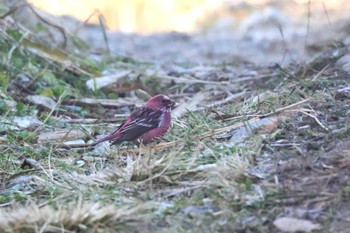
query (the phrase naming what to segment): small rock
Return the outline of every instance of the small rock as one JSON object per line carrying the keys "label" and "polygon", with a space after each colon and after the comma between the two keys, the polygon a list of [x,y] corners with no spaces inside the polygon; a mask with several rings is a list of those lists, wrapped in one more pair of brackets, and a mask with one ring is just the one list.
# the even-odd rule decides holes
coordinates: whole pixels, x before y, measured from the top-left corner
{"label": "small rock", "polygon": [[315,224],[310,221],[306,220],[289,217],[283,217],[276,219],[273,223],[278,229],[284,232],[312,232],[310,231],[321,229],[321,227],[319,224]]}
{"label": "small rock", "polygon": [[13,119],[13,123],[17,125],[19,128],[26,129],[34,129],[39,126],[43,123],[34,116],[30,116],[20,117],[15,116]]}
{"label": "small rock", "polygon": [[28,130],[34,129],[42,125],[42,122],[38,120],[35,116],[30,116],[20,117],[14,116],[16,117],[6,119],[2,119],[0,122],[0,131],[15,130],[26,129],[30,129]]}
{"label": "small rock", "polygon": [[79,159],[76,163],[78,168],[79,167],[80,167],[84,166],[85,162],[86,161],[80,160]]}
{"label": "small rock", "polygon": [[338,89],[335,93],[335,99],[339,100],[340,99],[350,98],[350,85],[349,87],[345,87],[341,89]]}
{"label": "small rock", "polygon": [[27,97],[27,99],[31,102],[35,104],[43,106],[49,109],[53,109],[56,105],[56,102],[50,98],[44,96],[36,95],[32,95]]}
{"label": "small rock", "polygon": [[340,67],[346,71],[348,73],[350,73],[350,54],[347,54],[341,57],[336,61],[335,65]]}
{"label": "small rock", "polygon": [[24,167],[29,167],[31,170],[31,168],[35,168],[39,167],[39,166],[38,162],[34,159],[30,158],[26,158],[23,162],[21,166],[22,169],[26,168]]}

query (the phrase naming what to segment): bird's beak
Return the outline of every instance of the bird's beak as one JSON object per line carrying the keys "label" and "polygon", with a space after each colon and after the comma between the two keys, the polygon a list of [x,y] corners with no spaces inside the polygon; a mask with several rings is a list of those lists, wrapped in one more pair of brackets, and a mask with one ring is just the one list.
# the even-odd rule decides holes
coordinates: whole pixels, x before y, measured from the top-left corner
{"label": "bird's beak", "polygon": [[168,106],[173,109],[174,108],[176,108],[179,104],[174,101],[170,100],[170,104],[169,102]]}

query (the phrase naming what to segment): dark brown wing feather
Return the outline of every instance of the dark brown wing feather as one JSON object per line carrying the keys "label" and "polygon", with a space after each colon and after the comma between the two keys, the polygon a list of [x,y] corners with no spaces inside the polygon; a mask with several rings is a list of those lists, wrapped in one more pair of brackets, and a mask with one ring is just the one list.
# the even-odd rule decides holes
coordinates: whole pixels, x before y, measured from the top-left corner
{"label": "dark brown wing feather", "polygon": [[119,143],[123,141],[132,141],[137,140],[140,136],[149,131],[155,128],[157,128],[160,122],[161,116],[163,112],[160,110],[154,110],[150,108],[146,107],[140,107],[142,108],[138,108],[131,114],[129,123],[125,124],[125,121],[117,130],[118,131],[123,135],[112,143]]}

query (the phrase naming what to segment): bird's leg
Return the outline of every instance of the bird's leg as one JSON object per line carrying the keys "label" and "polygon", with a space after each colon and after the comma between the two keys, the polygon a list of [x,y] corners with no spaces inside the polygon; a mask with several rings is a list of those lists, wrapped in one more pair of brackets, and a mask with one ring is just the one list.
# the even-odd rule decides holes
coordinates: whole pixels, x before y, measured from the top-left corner
{"label": "bird's leg", "polygon": [[137,162],[138,166],[138,170],[137,168],[138,172],[138,174],[139,176],[142,170],[140,165],[139,162],[141,162],[142,166],[145,167],[145,164],[143,163],[142,156],[142,145],[143,145],[141,141],[138,145],[139,149],[138,160],[138,164]]}
{"label": "bird's leg", "polygon": [[[147,146],[149,147],[145,147],[145,153],[144,157],[141,161],[148,174],[148,178],[150,182],[150,190],[152,194],[153,192],[153,188],[152,175],[153,177],[152,171],[152,167],[150,163],[151,162],[152,146]],[[140,149],[142,144],[143,145],[142,141],[140,141]],[[140,150],[140,155],[141,153],[141,148]]]}
{"label": "bird's leg", "polygon": [[141,143],[139,141],[135,140],[133,140],[132,143],[134,143],[137,147],[141,147],[140,146]]}
{"label": "bird's leg", "polygon": [[153,193],[153,179],[152,168],[150,164],[151,160],[151,155],[152,147],[151,145],[147,148],[150,149],[146,152],[148,152],[147,155],[147,166],[149,178],[150,184],[150,192]]}

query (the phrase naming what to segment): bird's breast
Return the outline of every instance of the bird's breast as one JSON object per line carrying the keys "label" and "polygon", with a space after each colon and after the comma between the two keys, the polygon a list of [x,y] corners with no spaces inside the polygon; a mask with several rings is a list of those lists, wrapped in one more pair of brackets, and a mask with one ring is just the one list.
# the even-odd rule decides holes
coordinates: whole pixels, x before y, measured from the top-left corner
{"label": "bird's breast", "polygon": [[163,136],[168,130],[170,126],[171,120],[171,109],[165,109],[160,117],[160,120],[157,128],[153,129],[146,133],[141,136],[140,139],[142,140],[143,144],[146,144],[150,142],[155,138],[157,138]]}
{"label": "bird's breast", "polygon": [[163,114],[160,117],[160,119],[158,127],[164,127],[169,128],[171,121],[171,109],[165,108],[167,109],[163,110]]}

